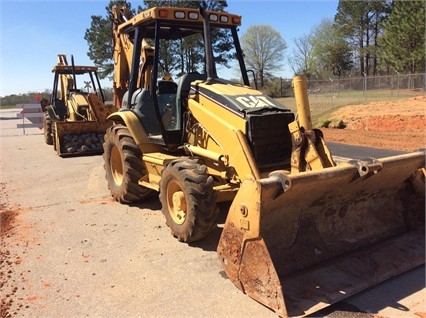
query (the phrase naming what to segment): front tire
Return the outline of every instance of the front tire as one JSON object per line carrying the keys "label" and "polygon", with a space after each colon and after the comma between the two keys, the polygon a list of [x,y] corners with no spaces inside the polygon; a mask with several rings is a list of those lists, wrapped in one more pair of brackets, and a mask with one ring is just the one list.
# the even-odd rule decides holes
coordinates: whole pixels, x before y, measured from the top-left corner
{"label": "front tire", "polygon": [[56,123],[54,122],[53,121],[51,126],[52,128],[52,142],[54,150],[55,151],[57,150],[56,141]]}
{"label": "front tire", "polygon": [[142,153],[132,137],[127,127],[120,125],[116,125],[109,128],[106,132],[104,139],[103,149],[104,167],[106,174],[107,183],[112,196],[120,203],[130,203],[145,199],[151,196],[155,191],[141,186],[137,183],[146,173],[145,167],[142,161]]}
{"label": "front tire", "polygon": [[202,239],[209,234],[216,224],[216,220],[219,210],[216,205],[216,194],[213,189],[213,178],[207,175],[207,169],[205,165],[201,165],[195,160],[184,158],[169,163],[162,171],[160,183],[160,193],[159,197],[162,205],[162,212],[165,216],[166,220],[166,225],[170,227],[172,235],[178,238],[179,241],[186,242],[194,242]]}
{"label": "front tire", "polygon": [[47,112],[44,113],[43,122],[44,138],[47,145],[53,145],[52,126],[52,121],[50,117]]}

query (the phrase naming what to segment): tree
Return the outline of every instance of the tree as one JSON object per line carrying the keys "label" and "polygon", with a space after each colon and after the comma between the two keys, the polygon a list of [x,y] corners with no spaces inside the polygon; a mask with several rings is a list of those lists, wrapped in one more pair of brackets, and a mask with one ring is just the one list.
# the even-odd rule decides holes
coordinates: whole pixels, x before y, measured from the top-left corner
{"label": "tree", "polygon": [[324,45],[324,49],[326,53],[323,57],[323,61],[326,67],[331,71],[334,76],[338,76],[340,78],[346,71],[350,71],[352,67],[351,55],[350,49],[348,45],[345,41],[338,41],[335,43],[328,43]]}
{"label": "tree", "polygon": [[[362,0],[358,1],[344,0],[339,0],[337,11],[335,18],[335,26],[343,37],[347,39],[348,43],[352,45],[359,59],[359,68],[360,74],[367,73],[368,75],[371,70],[376,74],[377,64],[376,54],[377,50],[377,39],[381,31],[379,27],[381,21],[387,17],[389,12],[389,3],[385,0]],[[373,66],[369,63],[373,61]]]}
{"label": "tree", "polygon": [[373,74],[376,75],[377,70],[379,66],[378,61],[379,48],[378,39],[381,34],[383,30],[380,26],[382,22],[386,20],[389,16],[391,8],[391,3],[387,3],[390,1],[383,0],[379,1],[373,1],[371,4],[371,11],[373,14],[371,21],[372,35],[373,44],[366,47],[365,53],[367,57],[372,59],[373,65]]}
{"label": "tree", "polygon": [[[109,17],[105,17],[92,15],[91,18],[92,19],[90,28],[86,29],[84,38],[87,42],[89,47],[88,56],[99,69],[98,75],[102,79],[110,76],[110,79],[113,72],[113,55],[112,32],[111,21]],[[131,4],[125,0],[111,1],[105,8],[108,13],[109,13],[114,5],[126,6],[131,10]]]}
{"label": "tree", "polygon": [[313,54],[313,48],[311,36],[307,35],[302,35],[302,36],[293,40],[294,44],[294,48],[291,53],[288,59],[290,66],[295,74],[304,75],[309,79],[314,72],[313,57],[312,52]]}
{"label": "tree", "polygon": [[312,49],[314,68],[313,74],[323,76],[321,77],[337,76],[341,76],[346,72],[350,71],[353,65],[352,60],[351,48],[347,42],[340,35],[332,21],[328,19],[324,19],[314,30],[310,38]]}
{"label": "tree", "polygon": [[425,71],[425,1],[395,1],[394,7],[388,20],[383,23],[384,32],[383,36],[378,40],[381,48],[383,61],[395,69],[396,71],[413,73]]}
{"label": "tree", "polygon": [[260,85],[262,88],[265,84],[265,80],[273,76],[273,71],[275,71],[281,67],[284,53],[287,47],[287,44],[278,32],[268,25],[253,25],[248,28],[245,34],[242,35],[241,40],[241,46],[243,50],[248,68],[252,68],[258,76],[260,80]]}

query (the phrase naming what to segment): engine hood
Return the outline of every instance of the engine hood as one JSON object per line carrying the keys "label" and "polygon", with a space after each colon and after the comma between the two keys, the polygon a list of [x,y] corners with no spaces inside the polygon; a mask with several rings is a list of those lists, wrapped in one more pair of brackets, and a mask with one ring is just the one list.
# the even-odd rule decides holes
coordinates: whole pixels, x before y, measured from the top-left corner
{"label": "engine hood", "polygon": [[290,112],[290,110],[279,103],[274,99],[259,91],[246,86],[235,83],[222,80],[216,80],[211,85],[204,82],[199,82],[191,87],[191,93],[197,93],[211,100],[234,113],[242,117],[249,113],[256,112],[260,112],[266,110],[275,110],[281,112]]}

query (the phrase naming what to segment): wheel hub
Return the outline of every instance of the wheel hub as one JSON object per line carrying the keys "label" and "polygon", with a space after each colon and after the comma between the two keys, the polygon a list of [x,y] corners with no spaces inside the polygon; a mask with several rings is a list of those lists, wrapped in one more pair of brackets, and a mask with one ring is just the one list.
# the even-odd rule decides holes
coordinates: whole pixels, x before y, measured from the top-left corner
{"label": "wheel hub", "polygon": [[120,153],[119,149],[115,146],[111,148],[110,159],[110,166],[113,179],[116,184],[116,185],[120,185],[123,181],[123,167]]}
{"label": "wheel hub", "polygon": [[177,191],[173,193],[171,202],[172,204],[170,211],[172,217],[174,222],[178,224],[182,224],[185,222],[186,216],[186,211],[187,207],[185,197],[183,192],[181,191]]}

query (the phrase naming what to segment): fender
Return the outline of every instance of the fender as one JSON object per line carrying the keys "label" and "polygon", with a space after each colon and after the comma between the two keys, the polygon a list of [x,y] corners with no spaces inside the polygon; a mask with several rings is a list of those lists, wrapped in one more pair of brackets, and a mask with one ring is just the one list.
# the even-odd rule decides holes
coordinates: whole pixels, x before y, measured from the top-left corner
{"label": "fender", "polygon": [[50,118],[53,122],[61,120],[60,119],[58,115],[57,115],[53,106],[51,105],[48,106],[47,105],[45,109],[48,114]]}
{"label": "fender", "polygon": [[[122,122],[128,129],[135,142],[142,151],[146,150],[143,145],[150,144],[147,133],[143,127],[137,115],[131,110],[121,110],[108,116],[107,119],[111,121],[118,122]],[[152,148],[152,144],[148,146]]]}

